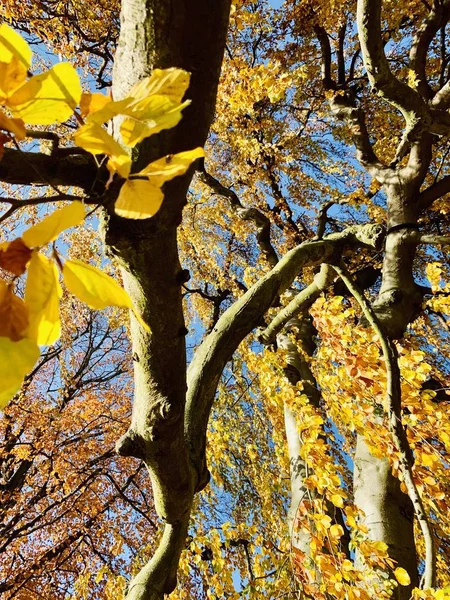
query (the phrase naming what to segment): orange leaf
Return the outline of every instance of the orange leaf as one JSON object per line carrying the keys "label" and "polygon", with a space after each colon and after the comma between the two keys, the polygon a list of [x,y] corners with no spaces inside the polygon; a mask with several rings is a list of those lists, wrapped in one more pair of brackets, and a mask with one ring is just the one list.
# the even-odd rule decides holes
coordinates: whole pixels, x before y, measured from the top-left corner
{"label": "orange leaf", "polygon": [[11,242],[7,243],[7,247],[4,249],[0,246],[0,267],[18,276],[25,272],[27,264],[31,257],[32,251],[25,244],[21,238],[17,238]]}
{"label": "orange leaf", "polygon": [[10,287],[4,282],[0,282],[0,337],[6,337],[13,341],[19,341],[24,337],[23,332],[28,326],[28,311],[24,301],[11,292]]}

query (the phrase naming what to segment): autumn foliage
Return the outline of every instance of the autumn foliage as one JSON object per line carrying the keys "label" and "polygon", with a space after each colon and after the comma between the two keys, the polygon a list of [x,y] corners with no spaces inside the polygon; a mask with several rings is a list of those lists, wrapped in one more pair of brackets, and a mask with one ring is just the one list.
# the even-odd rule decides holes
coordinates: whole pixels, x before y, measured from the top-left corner
{"label": "autumn foliage", "polygon": [[[34,1],[22,5],[9,0],[0,10],[0,172],[3,234],[0,245],[0,322],[1,490],[0,591],[6,598],[107,599],[274,598],[440,600],[450,599],[450,413],[450,272],[449,173],[450,96],[447,0],[423,2],[287,0],[279,8],[264,0],[232,1],[225,47],[213,48],[217,35],[205,27],[206,50],[191,32],[208,13],[197,7],[183,21],[162,9],[147,16],[154,46],[136,77],[126,71],[127,25],[134,3],[124,0],[121,27],[116,6]],[[69,61],[44,66],[42,41]],[[97,92],[92,82],[108,88],[117,44],[112,93]],[[27,40],[41,40],[35,58]],[[225,1],[216,10],[229,13]]]}

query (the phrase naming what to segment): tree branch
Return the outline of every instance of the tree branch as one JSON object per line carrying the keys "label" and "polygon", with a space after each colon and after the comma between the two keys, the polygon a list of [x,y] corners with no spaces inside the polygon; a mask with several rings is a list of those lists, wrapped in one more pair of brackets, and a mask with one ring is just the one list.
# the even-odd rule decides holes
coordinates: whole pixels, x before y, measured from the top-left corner
{"label": "tree branch", "polygon": [[222,315],[213,331],[205,339],[198,349],[188,371],[188,388],[185,421],[185,430],[196,470],[200,481],[208,482],[208,473],[205,462],[206,430],[210,412],[219,380],[224,367],[240,343],[260,322],[264,314],[272,305],[276,297],[288,289],[303,267],[329,262],[329,258],[340,254],[345,245],[378,247],[384,236],[382,227],[377,225],[351,227],[345,231],[328,236],[322,240],[305,242],[287,253],[274,268],[254,285]]}
{"label": "tree branch", "polygon": [[432,527],[426,514],[422,500],[419,494],[412,475],[412,465],[413,457],[401,419],[401,397],[400,372],[396,348],[384,331],[382,326],[370,304],[354,282],[345,265],[342,262],[340,266],[332,265],[359,304],[366,318],[379,338],[386,366],[387,381],[386,390],[386,401],[385,408],[393,441],[399,453],[399,465],[407,491],[423,534],[425,545],[425,570],[423,578],[423,587],[426,589],[435,587],[436,571],[436,559]]}

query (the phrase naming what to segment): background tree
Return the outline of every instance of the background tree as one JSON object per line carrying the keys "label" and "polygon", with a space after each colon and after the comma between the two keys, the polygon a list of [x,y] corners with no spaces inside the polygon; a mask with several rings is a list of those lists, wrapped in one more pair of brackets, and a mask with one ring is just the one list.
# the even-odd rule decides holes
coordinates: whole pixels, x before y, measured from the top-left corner
{"label": "background tree", "polygon": [[[229,4],[199,1],[162,6],[127,0],[123,4],[112,82],[113,100],[125,98],[134,84],[157,68],[181,67],[193,74],[186,96],[192,100],[179,125],[144,140],[132,150],[133,172],[140,172],[150,161],[203,145],[211,128],[204,161],[188,194],[193,170],[165,184],[162,208],[152,219],[134,220],[117,217],[112,206],[124,181],[118,174],[108,189],[106,167],[70,143],[70,126],[62,131],[68,146],[54,146],[50,155],[6,145],[0,167],[0,178],[10,186],[51,185],[63,198],[63,187],[80,188],[85,202],[102,206],[102,229],[106,250],[121,268],[124,284],[151,331],[131,317],[135,387],[131,426],[117,444],[119,454],[136,458],[117,481],[108,477],[118,461],[109,453],[101,475],[83,444],[78,451],[89,462],[76,476],[74,489],[92,481],[99,503],[90,501],[90,485],[82,492],[90,510],[84,528],[98,520],[104,532],[103,512],[124,493],[140,516],[134,530],[130,521],[131,551],[136,550],[144,524],[154,514],[129,492],[131,472],[144,490],[139,466],[143,461],[151,473],[156,513],[166,524],[156,552],[153,541],[134,556],[135,577],[127,583],[126,598],[161,598],[174,590],[179,566],[180,585],[171,597],[298,597],[299,590],[313,598],[410,598],[413,587],[417,598],[444,598],[449,586],[447,474],[450,429],[446,410],[448,371],[448,260],[441,248],[448,243],[447,194],[448,107],[447,2],[403,2],[401,7],[379,2],[287,2],[278,10],[261,1],[233,3],[226,44]],[[109,11],[96,39],[98,14],[73,4],[30,3],[45,16],[37,22],[25,8],[6,3],[3,14],[24,30],[61,45],[51,32],[56,20],[67,41],[63,52],[100,48],[106,65],[116,38],[117,14]],[[7,462],[5,485],[20,487],[30,475],[30,455],[14,449],[29,429],[21,417],[11,430],[18,397],[7,415],[4,446],[19,461],[13,470]],[[30,543],[38,558],[21,557],[23,576],[7,575],[6,593],[17,593],[19,585],[48,596],[39,568],[53,556],[36,536]],[[64,524],[68,542],[63,562],[56,561],[53,582],[70,581],[80,556],[102,553],[100,538],[79,550],[77,531]],[[76,582],[79,597],[107,596],[124,564],[111,558],[95,581],[94,569]],[[36,488],[61,522],[46,486],[36,481]],[[14,532],[34,527],[11,516]],[[32,202],[10,201],[9,216]],[[107,328],[88,337],[96,349]],[[224,47],[225,53],[214,121],[215,98]],[[61,523],[75,523],[79,518],[68,510]],[[124,407],[112,401],[111,410],[123,419]],[[101,85],[107,81],[108,65],[96,75]],[[32,440],[32,455],[49,444]],[[28,391],[28,402],[40,393],[40,384]],[[192,333],[186,353],[186,319]],[[76,55],[93,70],[97,63]],[[106,373],[99,364],[99,385]],[[73,408],[75,421],[84,415]]]}

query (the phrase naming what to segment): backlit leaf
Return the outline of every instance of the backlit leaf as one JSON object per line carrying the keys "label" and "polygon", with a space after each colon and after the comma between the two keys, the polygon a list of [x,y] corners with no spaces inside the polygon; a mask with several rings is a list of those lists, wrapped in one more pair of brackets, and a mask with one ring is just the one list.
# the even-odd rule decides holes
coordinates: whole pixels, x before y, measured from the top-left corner
{"label": "backlit leaf", "polygon": [[163,193],[160,189],[164,183],[186,172],[193,161],[204,156],[203,148],[197,148],[193,150],[167,156],[151,163],[140,172],[131,177],[122,187],[115,205],[115,212],[120,216],[131,219],[145,219],[154,216],[160,208],[164,197]]}
{"label": "backlit leaf", "polygon": [[22,118],[27,123],[44,125],[64,122],[69,118],[80,101],[82,91],[78,75],[73,66],[68,63],[58,63],[46,72],[31,78],[23,85],[8,99],[7,104],[15,116]]}
{"label": "backlit leaf", "polygon": [[405,569],[401,567],[397,567],[394,572],[395,577],[400,584],[404,586],[407,586],[412,582],[408,573]]}
{"label": "backlit leaf", "polygon": [[29,311],[29,326],[27,334],[29,338],[35,341],[40,345],[51,345],[60,337],[61,327],[59,312],[59,300],[62,294],[57,266],[44,255],[35,251],[30,262],[25,293],[25,302]]}
{"label": "backlit leaf", "polygon": [[0,103],[6,103],[9,96],[13,94],[15,90],[21,86],[25,82],[27,75],[27,69],[19,59],[14,55],[9,63],[0,62]]}
{"label": "backlit leaf", "polygon": [[159,69],[154,69],[151,76],[143,79],[135,84],[130,91],[128,97],[138,100],[144,99],[155,94],[167,96],[172,102],[180,103],[189,85],[190,79],[190,73],[181,69],[173,68],[163,70]]}
{"label": "backlit leaf", "polygon": [[13,57],[19,60],[24,67],[26,71],[30,69],[31,63],[32,52],[27,42],[7,24],[3,23],[0,27],[0,62],[7,63],[11,62]]}
{"label": "backlit leaf", "polygon": [[158,184],[146,178],[144,179],[130,179],[125,182],[120,191],[119,196],[115,204],[115,211],[119,216],[131,219],[146,219],[155,215],[160,209],[164,196]]}
{"label": "backlit leaf", "polygon": [[25,272],[27,263],[29,262],[32,253],[29,247],[23,242],[22,238],[17,238],[17,239],[0,245],[0,267],[18,276]]}
{"label": "backlit leaf", "polygon": [[129,173],[131,165],[131,158],[123,148],[100,124],[93,122],[88,122],[76,132],[74,138],[76,144],[92,154],[97,155],[102,154],[110,157],[109,166],[123,177],[127,177]]}
{"label": "backlit leaf", "polygon": [[22,239],[29,248],[41,247],[56,239],[62,231],[79,224],[85,219],[85,209],[83,203],[76,201],[72,201],[69,205],[57,210],[32,227],[25,231],[22,235]]}
{"label": "backlit leaf", "polygon": [[4,282],[0,280],[0,337],[7,337],[13,341],[17,341],[25,337],[24,333],[28,325],[28,311],[26,306],[22,299],[18,297],[12,292],[11,287]]}
{"label": "backlit leaf", "polygon": [[0,380],[2,383],[0,390],[0,409],[3,409],[7,403],[15,394],[19,390],[24,378],[32,369],[40,355],[39,348],[36,343],[29,339],[25,339],[15,342],[6,337],[0,337]]}
{"label": "backlit leaf", "polygon": [[117,306],[131,309],[144,328],[149,329],[134,308],[131,299],[127,293],[114,279],[93,266],[78,260],[66,260],[63,269],[64,282],[69,291],[91,308],[100,310],[110,306]]}
{"label": "backlit leaf", "polygon": [[26,130],[24,122],[20,119],[15,118],[11,118],[6,115],[0,111],[0,129],[8,131],[14,134],[17,140],[22,140],[25,138]]}
{"label": "backlit leaf", "polygon": [[80,112],[83,117],[87,117],[87,116],[100,110],[106,106],[107,104],[111,102],[111,98],[103,94],[97,93],[82,93],[80,104]]}
{"label": "backlit leaf", "polygon": [[122,122],[120,130],[123,141],[128,147],[133,147],[145,138],[155,134],[165,129],[173,128],[178,124],[182,117],[182,110],[191,103],[189,100],[182,103],[172,102],[169,97],[160,95],[153,95],[133,105],[124,112],[127,116]]}
{"label": "backlit leaf", "polygon": [[192,150],[170,155],[155,161],[151,163],[136,175],[147,175],[160,186],[167,181],[183,174],[187,171],[192,162],[205,156],[203,148],[199,147]]}

